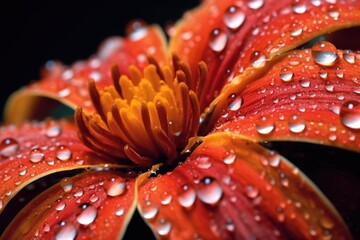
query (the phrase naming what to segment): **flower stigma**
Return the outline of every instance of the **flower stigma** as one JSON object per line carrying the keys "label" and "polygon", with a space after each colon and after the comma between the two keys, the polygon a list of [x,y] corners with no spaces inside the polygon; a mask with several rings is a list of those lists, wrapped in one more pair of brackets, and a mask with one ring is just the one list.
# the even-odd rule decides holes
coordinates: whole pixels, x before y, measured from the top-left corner
{"label": "flower stigma", "polygon": [[111,70],[113,84],[100,90],[96,87],[94,79],[89,81],[89,92],[96,112],[88,112],[79,107],[75,114],[75,120],[79,130],[79,137],[88,147],[103,155],[109,156],[122,164],[131,165],[135,167],[149,167],[160,163],[171,166],[182,160],[182,152],[189,147],[188,143],[195,142],[200,122],[200,109],[198,97],[199,88],[207,78],[207,68],[204,62],[199,62],[199,73],[196,79],[192,78],[190,69],[174,54],[172,63],[173,67],[165,66],[161,68],[156,60],[152,56],[148,57],[149,65],[141,72],[136,66],[129,66],[130,76],[121,75],[118,66],[114,64]]}

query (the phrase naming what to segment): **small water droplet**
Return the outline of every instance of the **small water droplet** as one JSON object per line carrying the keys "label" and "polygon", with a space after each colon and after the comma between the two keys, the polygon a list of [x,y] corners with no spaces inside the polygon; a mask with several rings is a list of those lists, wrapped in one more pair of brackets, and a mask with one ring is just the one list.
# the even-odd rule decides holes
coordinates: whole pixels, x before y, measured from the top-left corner
{"label": "small water droplet", "polygon": [[340,68],[337,68],[336,71],[336,76],[339,78],[343,78],[344,76],[344,70]]}
{"label": "small water droplet", "polygon": [[86,225],[93,223],[96,218],[97,214],[97,210],[93,205],[89,204],[83,204],[79,207],[81,208],[80,214],[78,214],[76,219],[78,223],[79,223],[86,226]]}
{"label": "small water droplet", "polygon": [[63,178],[60,182],[60,186],[62,187],[65,192],[69,192],[73,187],[73,184],[71,179],[69,178]]}
{"label": "small water droplet", "polygon": [[328,16],[329,16],[335,20],[339,20],[338,19],[340,15],[339,11],[334,5],[330,5],[328,9],[327,8],[327,12]]}
{"label": "small water droplet", "polygon": [[148,31],[147,25],[145,21],[139,19],[135,19],[127,24],[125,31],[127,36],[132,40],[135,41],[137,41],[143,38],[147,35]]}
{"label": "small water droplet", "polygon": [[196,163],[197,167],[198,167],[202,169],[206,169],[210,168],[212,164],[211,163],[210,158],[207,156],[201,156],[198,158],[197,159]]}
{"label": "small water droplet", "polygon": [[343,57],[345,61],[351,64],[354,64],[355,62],[355,53],[350,50],[345,50],[343,54]]}
{"label": "small water droplet", "polygon": [[261,116],[256,123],[256,128],[257,132],[264,135],[269,134],[274,130],[275,126],[275,125],[272,119],[268,118],[264,116]]}
{"label": "small water droplet", "polygon": [[207,204],[212,205],[216,205],[219,201],[223,195],[223,191],[219,183],[214,178],[210,177],[204,177],[200,182],[199,186],[197,190],[197,195],[201,201]]}
{"label": "small water droplet", "polygon": [[307,8],[307,6],[304,0],[291,0],[291,4],[293,12],[297,14],[302,14],[306,12]]}
{"label": "small water droplet", "polygon": [[290,27],[289,29],[290,35],[294,37],[299,36],[301,35],[303,30],[301,26],[299,24],[295,23],[293,23]]}
{"label": "small water droplet", "polygon": [[305,122],[302,117],[301,117],[297,115],[291,115],[288,121],[289,130],[294,133],[300,133],[305,130],[306,126]]}
{"label": "small water droplet", "polygon": [[212,50],[216,52],[220,52],[224,50],[226,46],[228,40],[228,36],[226,32],[225,32],[220,29],[217,28],[212,31],[211,32],[209,38],[209,45]]}
{"label": "small water droplet", "polygon": [[314,6],[320,6],[321,5],[321,1],[323,0],[310,0],[310,3]]}
{"label": "small water droplet", "polygon": [[66,206],[65,202],[61,201],[60,200],[56,206],[55,205],[55,210],[60,211],[64,210]]}
{"label": "small water droplet", "polygon": [[5,158],[9,157],[13,155],[19,150],[20,146],[17,140],[16,140],[12,138],[5,138],[0,144],[0,155]]}
{"label": "small water droplet", "polygon": [[78,187],[76,187],[73,192],[73,196],[76,197],[80,197],[84,194],[84,190],[82,188]]}
{"label": "small water droplet", "polygon": [[291,70],[286,67],[285,67],[280,71],[280,75],[279,73],[281,80],[284,80],[282,81],[287,82],[291,81],[294,75],[294,74]]}
{"label": "small water droplet", "polygon": [[46,134],[47,137],[51,137],[50,138],[59,136],[61,133],[62,129],[60,125],[55,125],[57,126],[52,126],[47,129],[45,134]]}
{"label": "small water droplet", "polygon": [[77,230],[75,226],[73,224],[69,223],[65,225],[60,227],[60,228],[55,234],[55,239],[58,240],[74,240],[77,234]]}
{"label": "small water droplet", "polygon": [[332,43],[325,41],[319,41],[313,45],[311,50],[313,59],[316,63],[322,66],[330,66],[334,65],[338,57],[336,48]]}
{"label": "small water droplet", "polygon": [[29,160],[33,163],[37,163],[44,159],[44,154],[40,149],[36,148],[34,149],[32,149],[30,153]]}
{"label": "small water droplet", "polygon": [[233,93],[229,95],[227,99],[227,102],[229,110],[234,111],[235,111],[239,110],[242,104],[242,100],[241,96],[236,95],[238,94]]}
{"label": "small water droplet", "polygon": [[124,193],[126,189],[126,183],[121,179],[114,179],[114,181],[113,181],[107,185],[106,191],[107,195],[113,197],[118,196]]}
{"label": "small water droplet", "polygon": [[57,159],[61,160],[62,161],[66,161],[70,159],[72,155],[72,153],[70,149],[68,147],[64,146],[59,146],[57,150],[56,155]]}
{"label": "small water droplet", "polygon": [[248,2],[248,7],[251,9],[255,10],[261,8],[264,4],[264,0],[250,0],[246,1]]}
{"label": "small water droplet", "polygon": [[226,222],[226,229],[230,232],[234,232],[235,228],[235,225],[232,219],[227,219]]}
{"label": "small water droplet", "polygon": [[158,211],[158,207],[150,202],[151,201],[147,201],[145,204],[145,205],[142,209],[143,217],[148,220],[151,220],[152,219],[157,215]]}
{"label": "small water droplet", "polygon": [[226,26],[233,30],[235,30],[239,28],[243,23],[245,20],[246,16],[244,12],[242,10],[235,6],[230,6],[226,11],[224,15],[224,22]]}
{"label": "small water droplet", "polygon": [[274,167],[278,167],[280,165],[281,159],[279,154],[275,151],[269,151],[268,153],[268,157],[267,159],[270,166]]}
{"label": "small water droplet", "polygon": [[167,192],[163,192],[160,197],[160,200],[161,204],[166,205],[170,204],[172,200],[172,195]]}
{"label": "small water droplet", "polygon": [[253,67],[258,69],[264,67],[266,63],[266,56],[260,52],[258,51],[256,51],[252,53],[250,57],[250,62]]}
{"label": "small water droplet", "polygon": [[125,210],[124,208],[118,208],[120,209],[116,210],[115,215],[118,216],[122,216],[124,214]]}
{"label": "small water droplet", "polygon": [[178,200],[181,206],[185,207],[186,208],[191,208],[195,202],[196,196],[195,190],[191,187],[187,185],[183,185],[181,189],[179,191],[178,196]]}
{"label": "small water droplet", "polygon": [[324,68],[321,68],[319,71],[319,76],[323,79],[327,79],[328,73]]}
{"label": "small water droplet", "polygon": [[58,96],[61,98],[63,98],[68,97],[71,93],[71,92],[70,88],[65,88],[57,92]]}
{"label": "small water droplet", "polygon": [[301,86],[305,88],[310,87],[310,83],[311,83],[309,79],[307,79],[303,78],[299,80],[300,87]]}
{"label": "small water droplet", "polygon": [[171,222],[168,221],[163,218],[162,217],[159,221],[159,223],[157,225],[157,232],[160,236],[164,237],[168,236],[171,230],[172,226]]}
{"label": "small water droplet", "polygon": [[249,196],[247,197],[254,199],[252,198],[256,198],[259,194],[259,190],[253,186],[251,185],[247,185],[245,188],[245,192],[246,196]]}
{"label": "small water droplet", "polygon": [[340,109],[340,119],[342,123],[342,124],[351,129],[357,130],[360,129],[360,103],[356,101],[348,101],[343,104]]}
{"label": "small water droplet", "polygon": [[224,163],[229,165],[234,163],[236,159],[236,154],[232,152],[231,152],[227,154],[223,160]]}

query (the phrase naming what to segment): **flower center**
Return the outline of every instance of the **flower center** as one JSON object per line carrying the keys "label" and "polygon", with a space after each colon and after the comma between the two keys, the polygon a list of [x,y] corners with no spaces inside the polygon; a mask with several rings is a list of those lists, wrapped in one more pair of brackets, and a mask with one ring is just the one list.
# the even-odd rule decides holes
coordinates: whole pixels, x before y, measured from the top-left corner
{"label": "flower center", "polygon": [[117,64],[112,67],[113,85],[97,90],[94,80],[90,80],[89,91],[96,113],[87,113],[80,108],[76,109],[75,119],[79,129],[79,136],[86,145],[97,152],[117,159],[122,163],[143,166],[149,166],[159,163],[173,164],[187,144],[190,138],[196,136],[199,127],[200,113],[198,98],[196,94],[200,85],[206,78],[207,71],[205,63],[199,63],[199,77],[195,82],[192,78],[189,68],[175,56],[173,60],[174,69],[167,66],[160,68],[158,64],[153,58],[149,57],[150,64],[142,71],[133,66],[129,67],[132,76],[120,75]]}

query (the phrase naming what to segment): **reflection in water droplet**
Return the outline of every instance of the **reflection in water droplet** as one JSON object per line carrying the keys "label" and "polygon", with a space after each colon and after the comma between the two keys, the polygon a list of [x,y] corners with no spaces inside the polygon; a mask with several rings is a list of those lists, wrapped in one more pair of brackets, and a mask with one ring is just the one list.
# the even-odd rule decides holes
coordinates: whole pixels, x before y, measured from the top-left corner
{"label": "reflection in water droplet", "polygon": [[242,100],[241,96],[236,95],[238,94],[232,93],[234,94],[230,94],[227,99],[227,102],[229,110],[234,111],[235,111],[239,110],[242,104]]}
{"label": "reflection in water droplet", "polygon": [[248,7],[251,9],[255,10],[261,8],[264,4],[264,0],[250,0],[246,1],[248,2]]}
{"label": "reflection in water droplet", "polygon": [[121,179],[117,179],[108,184],[106,191],[107,195],[113,197],[118,196],[125,192],[126,188],[126,183]]}
{"label": "reflection in water droplet", "polygon": [[191,187],[187,185],[183,185],[181,189],[179,191],[178,196],[178,200],[181,206],[185,207],[186,208],[191,208],[193,205],[195,201],[196,197],[195,190]]}
{"label": "reflection in water droplet", "polygon": [[293,115],[289,118],[288,122],[289,130],[294,133],[300,133],[304,130],[306,126],[305,122],[302,117],[301,117],[297,115]]}
{"label": "reflection in water droplet", "polygon": [[79,215],[77,215],[77,219],[76,217],[77,222],[85,226],[90,224],[93,223],[97,215],[97,210],[93,205],[87,204],[83,204],[81,207],[81,211]]}
{"label": "reflection in water droplet", "polygon": [[75,238],[77,234],[77,230],[73,224],[69,223],[68,222],[65,226],[61,226],[61,227],[55,234],[55,239],[58,240],[71,240],[75,239]]}
{"label": "reflection in water droplet", "polygon": [[16,140],[12,138],[5,138],[0,144],[0,155],[5,158],[9,157],[13,155],[19,150],[20,146],[17,140]]}
{"label": "reflection in water droplet", "polygon": [[311,48],[313,60],[318,64],[322,66],[330,66],[334,65],[338,57],[336,48],[332,43],[325,41],[319,41],[313,45],[312,50]]}
{"label": "reflection in water droplet", "polygon": [[360,102],[354,101],[348,101],[343,104],[340,109],[340,121],[347,127],[351,129],[357,130],[360,129]]}
{"label": "reflection in water droplet", "polygon": [[224,15],[224,22],[226,26],[233,30],[235,30],[239,28],[243,23],[244,22],[246,17],[244,12],[242,10],[235,6],[230,6],[226,11]]}
{"label": "reflection in water droplet", "polygon": [[270,133],[274,130],[275,126],[274,122],[270,119],[264,116],[261,116],[256,123],[256,129],[259,134],[261,134],[265,135]]}
{"label": "reflection in water droplet", "polygon": [[223,191],[220,185],[214,178],[210,177],[206,177],[201,180],[201,181],[197,190],[197,195],[201,201],[207,204],[212,205],[216,205],[219,201],[223,195]]}
{"label": "reflection in water droplet", "polygon": [[72,155],[72,153],[70,149],[68,147],[64,146],[59,146],[56,153],[56,158],[62,161],[66,161],[70,159]]}
{"label": "reflection in water droplet", "polygon": [[266,63],[266,56],[260,52],[258,51],[256,51],[252,53],[250,57],[250,62],[253,67],[258,69],[264,67]]}
{"label": "reflection in water droplet", "polygon": [[171,230],[172,226],[172,224],[168,221],[162,218],[161,218],[157,226],[157,232],[160,236],[164,237],[168,236]]}
{"label": "reflection in water droplet", "polygon": [[226,46],[228,40],[228,36],[227,33],[221,30],[216,28],[210,33],[209,40],[209,45],[212,50],[216,52],[220,52],[224,50]]}

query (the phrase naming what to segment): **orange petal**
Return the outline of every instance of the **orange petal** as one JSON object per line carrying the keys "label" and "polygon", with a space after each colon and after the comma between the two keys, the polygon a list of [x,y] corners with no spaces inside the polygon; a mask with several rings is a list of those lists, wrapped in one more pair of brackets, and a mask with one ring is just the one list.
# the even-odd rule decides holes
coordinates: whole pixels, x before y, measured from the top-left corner
{"label": "orange petal", "polygon": [[175,168],[173,172],[144,180],[139,190],[139,207],[142,215],[158,237],[173,239],[190,239],[194,237],[204,239],[314,239],[331,237],[335,239],[350,239],[351,235],[338,213],[331,204],[307,178],[303,175],[301,171],[275,152],[267,150],[252,142],[248,141],[237,135],[230,133],[217,133],[208,136],[186,161]]}
{"label": "orange petal", "polygon": [[161,64],[165,64],[165,39],[161,30],[156,26],[151,26],[147,27],[142,27],[129,34],[126,38],[115,37],[105,40],[101,46],[97,54],[86,61],[74,63],[71,67],[66,67],[59,63],[48,63],[41,80],[32,84],[24,89],[19,90],[11,96],[6,106],[4,115],[7,122],[18,123],[25,119],[40,119],[44,113],[48,115],[50,108],[43,106],[51,103],[55,103],[52,99],[64,104],[74,109],[78,106],[82,106],[86,109],[92,110],[93,109],[88,92],[88,82],[90,78],[95,80],[98,88],[102,88],[108,85],[112,84],[111,68],[114,63],[118,65],[121,74],[130,74],[129,66],[134,65],[142,69],[147,63],[147,55],[152,55]]}
{"label": "orange petal", "polygon": [[11,125],[0,128],[0,179],[2,184],[0,184],[0,214],[7,204],[19,191],[30,183],[42,177],[52,173],[76,169],[85,169],[91,167],[102,166],[106,163],[111,164],[111,160],[99,156],[87,149],[77,137],[77,130],[74,124],[66,121],[49,121],[45,122],[38,122],[26,123],[18,127]]}
{"label": "orange petal", "polygon": [[228,81],[251,66],[258,68],[265,64],[267,59],[271,59],[275,56],[292,49],[314,38],[323,34],[352,26],[360,25],[360,1],[331,1],[277,0],[268,1],[260,0],[244,0],[240,1],[226,0],[221,1],[206,0],[199,7],[185,14],[184,18],[177,24],[170,43],[171,51],[176,52],[180,58],[190,65],[192,72],[196,72],[197,64],[201,59],[207,63],[209,70],[209,81],[202,90],[208,94],[207,103],[211,101],[218,93],[224,85]]}
{"label": "orange petal", "polygon": [[[258,141],[263,140],[278,140],[305,141],[337,146],[356,151],[360,151],[360,89],[359,81],[360,77],[360,54],[347,51],[335,50],[330,42],[320,42],[315,44],[313,50],[296,51],[285,56],[274,59],[264,71],[258,71],[247,77],[247,71],[224,91],[223,98],[217,107],[218,115],[222,115],[216,124],[216,131],[230,131],[242,134]],[[324,48],[327,52],[317,52],[315,48],[324,43],[329,49]],[[325,62],[328,60],[334,60],[332,64]],[[234,101],[238,101],[242,103],[235,105]],[[330,59],[323,58],[326,54]]]}
{"label": "orange petal", "polygon": [[1,238],[4,239],[33,239],[33,238],[46,239],[119,239],[124,233],[128,223],[135,209],[134,186],[134,180],[123,178],[119,173],[102,171],[103,172],[87,172],[76,176],[72,178],[66,178],[37,197],[26,206],[17,216],[7,228]]}

